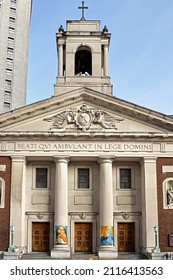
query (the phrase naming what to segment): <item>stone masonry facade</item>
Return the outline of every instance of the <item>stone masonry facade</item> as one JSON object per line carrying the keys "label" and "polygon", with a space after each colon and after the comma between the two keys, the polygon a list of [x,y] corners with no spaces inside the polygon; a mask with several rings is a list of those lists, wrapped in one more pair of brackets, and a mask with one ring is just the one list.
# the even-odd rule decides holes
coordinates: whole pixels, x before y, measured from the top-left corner
{"label": "stone masonry facade", "polygon": [[[3,170],[5,171],[0,171],[0,178],[2,178],[5,182],[5,199],[4,208],[0,208],[0,251],[7,251],[9,246],[9,239],[10,219],[10,200],[11,180],[11,161],[10,157],[0,157],[0,166],[4,167],[5,169]],[[4,168],[0,169],[2,170]]]}
{"label": "stone masonry facade", "polygon": [[[163,166],[173,166],[173,158],[158,158],[157,163],[157,175],[158,195],[158,206],[159,234],[159,245],[162,252],[172,252],[173,248],[169,243],[169,235],[173,235],[173,209],[164,209],[163,204],[164,206],[164,202],[163,183],[164,181],[169,178],[173,178],[173,172],[163,172]],[[172,171],[172,170],[173,169],[169,170]]]}

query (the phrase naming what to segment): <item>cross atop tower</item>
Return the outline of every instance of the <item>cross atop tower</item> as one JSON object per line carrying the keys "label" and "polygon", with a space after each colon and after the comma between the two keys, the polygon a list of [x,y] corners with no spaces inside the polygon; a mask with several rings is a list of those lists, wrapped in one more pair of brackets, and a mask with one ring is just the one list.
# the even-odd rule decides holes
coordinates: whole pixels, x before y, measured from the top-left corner
{"label": "cross atop tower", "polygon": [[85,20],[84,13],[85,9],[88,9],[88,6],[85,7],[84,1],[82,1],[82,7],[78,7],[78,9],[82,9],[82,16],[81,20]]}

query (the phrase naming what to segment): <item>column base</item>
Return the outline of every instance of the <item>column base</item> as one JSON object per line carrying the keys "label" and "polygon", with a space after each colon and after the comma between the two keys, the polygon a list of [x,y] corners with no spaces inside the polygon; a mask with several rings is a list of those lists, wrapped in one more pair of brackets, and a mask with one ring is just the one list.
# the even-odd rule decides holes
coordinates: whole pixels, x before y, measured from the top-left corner
{"label": "column base", "polygon": [[51,252],[51,258],[64,259],[70,259],[70,249],[69,247],[64,245],[65,246],[61,245],[63,246],[54,247]]}
{"label": "column base", "polygon": [[2,259],[7,260],[18,260],[19,258],[19,253],[11,252],[3,252],[2,255]]}
{"label": "column base", "polygon": [[116,252],[114,247],[112,246],[101,246],[98,251],[98,254],[99,260],[106,260],[117,259],[118,255],[118,252]]}

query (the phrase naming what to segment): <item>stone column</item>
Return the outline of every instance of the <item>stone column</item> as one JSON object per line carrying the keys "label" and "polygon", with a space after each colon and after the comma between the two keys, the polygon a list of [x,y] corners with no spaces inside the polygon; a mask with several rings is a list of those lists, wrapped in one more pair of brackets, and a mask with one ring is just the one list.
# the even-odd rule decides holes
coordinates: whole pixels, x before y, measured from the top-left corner
{"label": "stone column", "polygon": [[55,189],[55,207],[54,228],[54,247],[51,253],[51,256],[55,258],[69,258],[70,256],[70,252],[68,240],[68,166],[69,158],[67,157],[54,157],[55,162],[56,166]]}
{"label": "stone column", "polygon": [[141,165],[142,191],[142,245],[143,251],[146,251],[151,252],[155,245],[155,241],[154,226],[158,226],[158,215],[157,194],[157,183],[156,162],[156,158],[154,157],[147,157],[143,158]]}
{"label": "stone column", "polygon": [[101,158],[101,156],[99,160],[100,168],[100,245],[98,254],[100,259],[105,258],[111,259],[112,258],[117,257],[117,253],[115,252],[114,243],[114,238],[113,217],[113,189],[112,168],[112,163],[113,159],[111,158]]}
{"label": "stone column", "polygon": [[59,60],[58,65],[58,76],[61,77],[63,76],[63,44],[58,44],[58,62]]}
{"label": "stone column", "polygon": [[12,244],[20,249],[23,249],[25,245],[25,233],[26,235],[25,228],[25,191],[26,183],[25,185],[26,177],[26,160],[25,156],[19,155],[21,156],[12,156],[12,168],[11,189],[11,206],[10,213],[11,211],[10,220],[10,226],[14,226],[14,236],[13,241],[15,242]]}
{"label": "stone column", "polygon": [[104,74],[105,76],[109,76],[109,72],[108,57],[108,45],[104,45]]}

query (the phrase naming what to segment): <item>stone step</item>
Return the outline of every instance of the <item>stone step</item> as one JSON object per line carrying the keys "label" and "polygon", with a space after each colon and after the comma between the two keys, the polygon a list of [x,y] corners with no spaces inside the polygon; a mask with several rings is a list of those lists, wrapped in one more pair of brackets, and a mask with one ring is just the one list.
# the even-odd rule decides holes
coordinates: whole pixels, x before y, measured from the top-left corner
{"label": "stone step", "polygon": [[124,260],[122,259],[127,260],[137,260],[146,259],[148,258],[144,255],[140,253],[118,253],[118,258],[116,259],[120,260]]}
{"label": "stone step", "polygon": [[23,254],[21,259],[25,260],[36,259],[51,259],[50,254],[48,253],[30,253],[26,254]]}
{"label": "stone step", "polygon": [[98,256],[95,254],[90,254],[78,253],[80,254],[75,254],[72,256],[72,260],[98,260]]}
{"label": "stone step", "polygon": [[[117,261],[118,260],[136,260],[147,259],[147,257],[145,255],[136,253],[118,253]],[[37,260],[46,259],[56,259],[51,257],[49,253],[40,253],[36,252],[38,253],[32,253],[24,254],[22,257],[23,260],[29,260],[33,259]],[[71,259],[74,260],[97,260],[99,259],[97,255],[95,254],[80,253],[72,255]]]}

